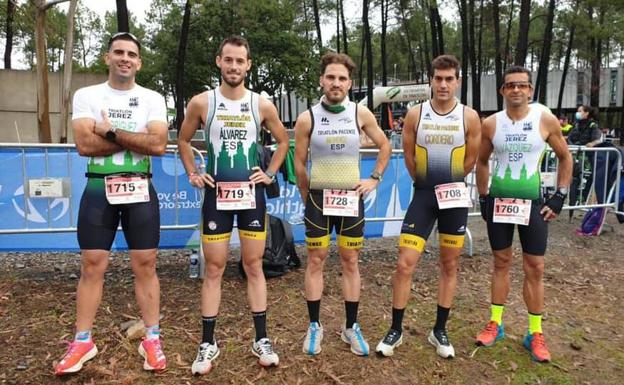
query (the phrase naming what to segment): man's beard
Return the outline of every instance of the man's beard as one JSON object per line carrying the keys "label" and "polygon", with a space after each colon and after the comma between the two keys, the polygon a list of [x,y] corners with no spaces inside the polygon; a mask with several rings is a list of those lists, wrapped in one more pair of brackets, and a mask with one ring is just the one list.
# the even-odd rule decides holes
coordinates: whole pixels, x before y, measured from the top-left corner
{"label": "man's beard", "polygon": [[235,81],[232,81],[228,80],[228,77],[222,73],[222,77],[223,81],[231,87],[234,88],[238,87],[240,84],[244,82],[245,76],[241,76],[240,78]]}
{"label": "man's beard", "polygon": [[341,92],[340,96],[335,96],[337,97],[332,96],[330,92],[324,94],[325,98],[329,103],[334,104],[339,104],[343,102],[346,97],[346,94],[342,94]]}

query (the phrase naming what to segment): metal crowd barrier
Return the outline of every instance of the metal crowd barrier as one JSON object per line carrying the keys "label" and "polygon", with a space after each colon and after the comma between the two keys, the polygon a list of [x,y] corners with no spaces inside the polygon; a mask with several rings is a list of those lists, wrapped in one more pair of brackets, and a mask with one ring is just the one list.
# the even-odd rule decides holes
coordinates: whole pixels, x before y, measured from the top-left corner
{"label": "metal crowd barrier", "polygon": [[[570,146],[570,151],[578,162],[591,164],[592,173],[580,175],[586,180],[578,186],[579,193],[584,190],[588,191],[579,202],[565,205],[564,210],[586,209],[605,207],[610,212],[624,214],[617,211],[622,169],[622,155],[617,148],[594,148]],[[28,185],[29,178],[27,165],[34,150],[43,150],[44,171],[42,177],[49,177],[53,167],[57,176],[63,167],[66,171],[63,188],[71,190],[69,177],[72,172],[72,154],[75,150],[75,146],[70,144],[24,144],[0,143],[0,152],[5,149],[18,150],[21,154],[21,164],[24,188]],[[399,201],[399,183],[410,183],[410,198],[413,192],[411,179],[401,180],[401,172],[404,171],[403,150],[393,148],[390,160],[394,174],[386,174],[383,179],[390,179],[397,188],[393,188],[391,200],[393,206],[390,210],[386,207],[380,207],[379,199],[375,199],[373,214],[367,216],[366,220],[370,222],[380,222],[402,221],[407,208],[395,203]],[[61,228],[52,228],[52,220],[50,212],[52,200],[48,198],[46,216],[47,226],[35,228],[29,226],[28,219],[24,215],[23,226],[0,230],[0,234],[55,233],[76,232],[76,219],[73,214],[72,199],[69,199],[69,225]],[[175,175],[174,198],[175,219],[173,224],[161,226],[161,230],[193,230],[198,228],[198,224],[181,223],[179,216],[179,176],[186,177],[185,173],[178,174],[178,151],[176,145],[167,146],[167,153],[174,153]],[[543,188],[547,191],[554,192],[558,161],[550,149],[545,155],[542,166]],[[478,199],[474,170],[465,178],[475,205],[468,215],[471,217],[479,216]],[[64,165],[52,165],[49,158],[52,153],[64,155],[65,161]],[[364,157],[376,157],[378,149],[361,149],[360,160]],[[472,255],[472,234],[467,230],[467,244],[468,254]],[[23,198],[23,208],[28,209],[28,196],[24,190]],[[612,167],[599,168],[599,159],[613,165]],[[203,164],[202,154],[196,150],[197,164]],[[494,161],[490,160],[490,174],[493,169]],[[612,183],[609,187],[609,173],[612,173]],[[287,197],[284,195],[281,199],[286,206]],[[286,210],[283,210],[282,218],[286,220]],[[600,188],[596,189],[597,181],[601,181]],[[598,170],[603,170],[603,175],[598,175]],[[40,152],[36,155],[41,156]],[[614,172],[613,167],[617,168]]]}

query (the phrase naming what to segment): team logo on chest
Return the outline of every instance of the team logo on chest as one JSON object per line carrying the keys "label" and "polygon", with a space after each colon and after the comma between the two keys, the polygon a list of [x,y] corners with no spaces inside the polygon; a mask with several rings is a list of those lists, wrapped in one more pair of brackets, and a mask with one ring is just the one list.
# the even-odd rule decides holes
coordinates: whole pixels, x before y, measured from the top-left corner
{"label": "team logo on chest", "polygon": [[249,103],[247,102],[243,102],[245,103],[241,103],[240,108],[240,112],[242,113],[246,113],[250,111]]}
{"label": "team logo on chest", "polygon": [[129,107],[138,107],[139,105],[139,98],[137,97],[132,97],[130,98],[129,99]]}
{"label": "team logo on chest", "polygon": [[532,126],[532,122],[528,121],[530,122],[524,122],[523,127],[523,131],[531,131],[533,127]]}

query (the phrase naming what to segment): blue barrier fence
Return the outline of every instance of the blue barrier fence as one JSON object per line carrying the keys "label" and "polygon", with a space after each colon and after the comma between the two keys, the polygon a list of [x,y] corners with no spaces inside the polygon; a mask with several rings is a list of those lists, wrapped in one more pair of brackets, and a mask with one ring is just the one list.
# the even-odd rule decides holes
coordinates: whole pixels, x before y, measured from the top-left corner
{"label": "blue barrier fence", "polygon": [[[81,195],[86,183],[86,158],[79,156],[73,145],[0,145],[0,231],[0,251],[78,251],[78,246],[75,231]],[[175,149],[171,147],[165,156],[152,158],[153,183],[159,196],[161,223],[161,248],[174,248],[197,247],[200,233],[195,229],[200,219],[201,197],[200,191],[189,184],[184,169]],[[365,213],[368,220],[365,232],[366,237],[398,235],[402,217],[409,203],[411,191],[411,180],[403,164],[403,158],[401,152],[395,152],[392,157],[383,180],[378,189],[365,197]],[[281,197],[267,201],[268,213],[287,219],[304,211],[297,187],[286,183],[280,176]],[[62,178],[68,189],[63,197],[51,198],[30,197],[27,191],[29,179]],[[374,154],[363,154],[362,158],[361,175],[366,178],[372,172],[376,158]],[[293,229],[295,242],[304,241],[304,225],[294,225]],[[112,247],[121,250],[128,248],[120,230]],[[235,235],[231,241],[235,244],[238,240]]]}

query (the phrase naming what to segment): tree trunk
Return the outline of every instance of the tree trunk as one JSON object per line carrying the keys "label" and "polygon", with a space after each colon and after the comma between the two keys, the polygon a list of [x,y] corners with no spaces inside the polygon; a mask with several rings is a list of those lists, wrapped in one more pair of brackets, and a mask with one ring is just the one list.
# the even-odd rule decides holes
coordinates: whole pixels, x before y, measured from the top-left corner
{"label": "tree trunk", "polygon": [[313,7],[314,17],[317,34],[317,42],[319,50],[319,55],[323,55],[322,37],[321,33],[321,29],[319,13],[318,0],[314,0],[312,1]]}
{"label": "tree trunk", "polygon": [[470,50],[470,45],[468,27],[468,17],[466,0],[456,0],[460,15],[462,43],[462,57],[461,64],[462,70],[461,97],[461,103],[467,105],[467,91],[468,83],[467,79]]}
{"label": "tree trunk", "polygon": [[568,75],[568,70],[570,67],[570,56],[572,56],[572,46],[574,43],[574,32],[576,29],[576,24],[572,23],[570,27],[570,35],[568,39],[568,46],[566,49],[566,54],[565,59],[563,63],[563,70],[561,73],[561,84],[559,84],[559,96],[557,99],[557,115],[561,115],[561,104],[563,104],[563,94],[565,87],[566,78]]}
{"label": "tree trunk", "polygon": [[68,122],[72,74],[73,60],[74,32],[74,22],[77,5],[77,0],[70,0],[70,3],[67,16],[67,35],[65,45],[63,75],[62,97],[60,119],[61,134],[60,143],[67,143],[69,122]]}
{"label": "tree trunk", "polygon": [[7,0],[6,20],[5,33],[6,40],[5,44],[4,61],[4,69],[11,69],[11,60],[13,41],[13,22],[15,10],[17,4],[17,0]]}
{"label": "tree trunk", "polygon": [[431,4],[435,4],[435,0],[433,0],[429,5],[429,23],[431,34],[431,51],[434,58],[440,55],[440,50],[438,44],[436,20],[434,13],[436,8]]}
{"label": "tree trunk", "polygon": [[369,110],[373,111],[373,89],[374,83],[373,64],[372,41],[370,27],[368,18],[369,16],[369,0],[364,0],[363,5],[363,25],[364,29],[367,61],[367,98],[368,106]]}
{"label": "tree trunk", "polygon": [[340,6],[340,2],[337,2],[336,5],[336,52],[340,53],[341,40],[340,37],[340,14],[341,10]]}
{"label": "tree trunk", "polygon": [[497,106],[497,110],[502,110],[503,106],[503,100],[502,95],[498,91],[502,84],[502,69],[501,46],[500,23],[499,0],[493,0],[492,5],[492,14],[494,26],[495,54],[495,70],[496,84]]}
{"label": "tree trunk", "polygon": [[515,57],[514,64],[524,66],[528,50],[528,36],[530,24],[530,10],[531,0],[521,0],[518,30],[518,37],[516,47]]}
{"label": "tree trunk", "polygon": [[503,70],[506,70],[508,64],[512,63],[512,58],[510,50],[510,40],[513,17],[514,5],[514,0],[511,0],[510,7],[510,13],[509,18],[507,24],[506,39],[504,55],[505,57]]}
{"label": "tree trunk", "polygon": [[126,0],[116,0],[117,22],[118,32],[129,32],[129,19],[127,7]]}
{"label": "tree trunk", "polygon": [[[343,41],[344,53],[348,55],[348,41],[347,30],[346,21],[344,15],[344,13],[343,0],[340,0],[340,13],[342,28],[342,35]],[[352,92],[351,89],[350,92]]]}
{"label": "tree trunk", "polygon": [[409,62],[408,68],[408,72],[416,77],[416,62],[413,51],[412,44],[412,39],[408,21],[405,12],[405,6],[404,1],[399,1],[399,13],[400,17],[401,25],[404,31],[406,43],[408,48]]}
{"label": "tree trunk", "polygon": [[437,3],[437,0],[432,0],[434,7],[433,11],[433,15],[435,23],[436,33],[438,40],[438,51],[440,55],[445,53],[444,45],[443,32],[443,27]]}
{"label": "tree trunk", "polygon": [[184,86],[184,66],[186,54],[186,49],[188,41],[189,28],[190,24],[191,4],[191,0],[187,0],[185,4],[178,49],[176,71],[176,81],[175,85],[177,98],[176,99],[176,128],[179,132],[184,118],[185,93]]}
{"label": "tree trunk", "polygon": [[477,47],[475,33],[475,0],[469,0],[468,5],[468,16],[470,21],[469,26],[469,38],[470,42],[469,47],[470,55],[470,59],[472,94],[472,107],[479,112],[480,110],[480,82],[478,78],[478,64],[476,52]]}
{"label": "tree trunk", "polygon": [[550,0],[549,2],[546,26],[544,33],[543,48],[541,53],[535,92],[534,96],[534,100],[538,100],[541,104],[546,104],[548,70],[550,59],[550,54],[552,42],[552,33],[554,17],[555,4],[555,0]]}
{"label": "tree trunk", "polygon": [[42,143],[51,143],[51,129],[49,113],[49,93],[46,45],[45,33],[46,25],[46,13],[45,0],[36,0],[36,15],[35,32],[36,54],[37,90],[37,116],[39,131],[39,141]]}
{"label": "tree trunk", "polygon": [[[591,42],[594,42],[594,49],[592,50],[593,56],[591,60],[591,82],[590,101],[590,105],[597,108],[599,107],[600,85],[602,50],[602,42],[603,44],[602,37],[594,38],[592,34]],[[598,26],[604,25],[604,7],[601,7],[599,11],[599,22]]]}
{"label": "tree trunk", "polygon": [[482,48],[483,26],[484,8],[483,6],[484,0],[480,0],[479,5],[479,31],[477,45],[476,62],[476,72],[475,81],[473,81],[473,106],[480,114],[481,110],[481,91],[480,87],[481,83],[481,75],[484,67],[483,58]]}
{"label": "tree trunk", "polygon": [[[388,18],[388,6],[389,8],[388,0],[381,0],[381,52],[382,74],[382,86],[387,86],[387,64],[386,41]],[[388,104],[385,103],[381,105],[381,128],[384,130],[390,130],[390,120],[388,108]]]}

